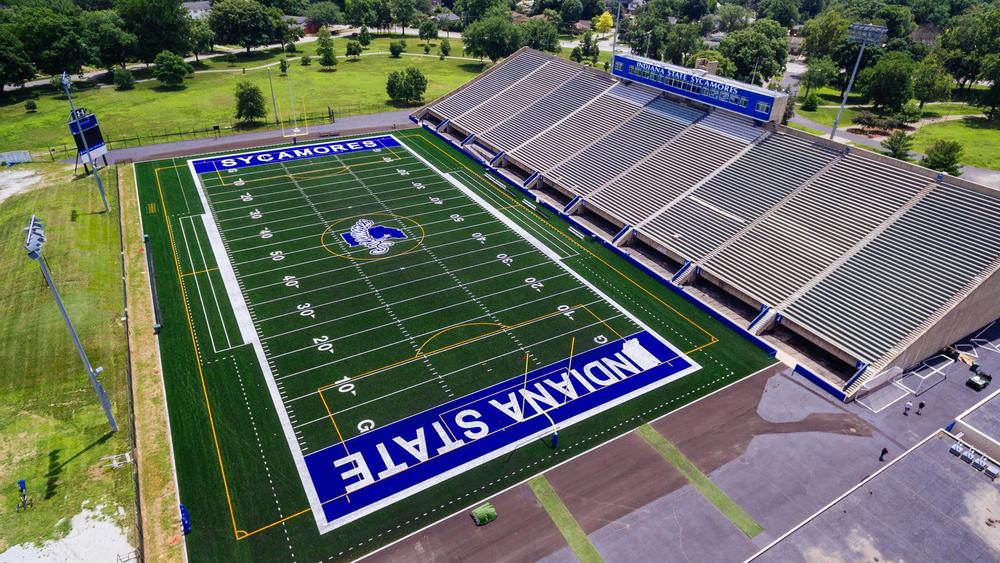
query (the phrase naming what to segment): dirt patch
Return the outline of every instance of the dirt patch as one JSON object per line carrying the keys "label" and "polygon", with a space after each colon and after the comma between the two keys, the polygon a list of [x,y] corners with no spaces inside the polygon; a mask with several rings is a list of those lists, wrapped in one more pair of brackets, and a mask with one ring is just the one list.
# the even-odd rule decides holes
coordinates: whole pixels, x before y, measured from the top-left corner
{"label": "dirt patch", "polygon": [[498,510],[498,520],[479,528],[474,525],[470,516],[464,512],[456,514],[439,523],[371,556],[366,560],[375,561],[536,561],[567,546],[566,542],[530,489],[525,483],[498,495],[490,500]]}
{"label": "dirt patch", "polygon": [[641,509],[652,501],[684,486],[688,483],[679,472],[669,464],[638,434],[630,433],[566,464],[549,471],[546,476],[551,484],[585,532],[589,534],[626,515]]}
{"label": "dirt patch", "polygon": [[707,399],[653,423],[654,428],[673,443],[703,472],[708,474],[744,454],[754,436],[766,434],[818,432],[856,436],[872,436],[876,428],[853,413],[813,413],[796,422],[771,422],[761,417],[757,410],[770,375],[762,373],[723,390]]}
{"label": "dirt patch", "polygon": [[0,203],[13,196],[28,190],[36,186],[43,180],[43,176],[38,171],[25,167],[15,167],[0,171]]}

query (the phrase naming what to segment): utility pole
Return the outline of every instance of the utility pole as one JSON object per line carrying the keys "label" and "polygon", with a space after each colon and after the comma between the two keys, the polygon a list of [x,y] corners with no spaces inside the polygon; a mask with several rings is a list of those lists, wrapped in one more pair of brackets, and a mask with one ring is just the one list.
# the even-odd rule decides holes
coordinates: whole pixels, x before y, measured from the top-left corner
{"label": "utility pole", "polygon": [[103,368],[93,368],[87,356],[55,286],[45,260],[41,252],[45,239],[43,224],[33,214],[26,230],[26,238],[24,246],[29,258],[38,262],[45,279],[68,329],[86,370],[91,383],[104,410],[107,419],[112,431],[117,432],[118,426],[113,416],[110,402],[103,387],[97,379]]}
{"label": "utility pole", "polygon": [[616,4],[616,12],[615,21],[614,34],[612,38],[612,64],[616,53],[617,43],[617,39],[619,31],[619,25],[621,9],[622,1],[620,0]]}
{"label": "utility pole", "polygon": [[271,71],[268,67],[267,71],[270,93],[271,95],[275,121],[276,125],[279,125],[280,123],[273,84],[272,80]]}
{"label": "utility pole", "polygon": [[866,46],[871,45],[880,45],[885,42],[887,31],[887,27],[868,24],[860,24],[856,23],[849,26],[849,42],[856,44],[860,44],[860,50],[841,103],[837,116],[830,134],[830,139],[833,140],[846,106],[847,101],[857,74]]}
{"label": "utility pole", "polygon": [[[90,156],[90,148],[83,131],[80,131],[80,137],[82,140],[86,154],[85,158],[90,160],[90,161],[104,207],[106,214],[110,210],[108,202],[100,175],[98,165],[96,160]],[[61,78],[64,91],[71,107],[71,116],[75,119],[77,111],[70,93],[71,85],[71,81],[67,73],[64,71]]]}

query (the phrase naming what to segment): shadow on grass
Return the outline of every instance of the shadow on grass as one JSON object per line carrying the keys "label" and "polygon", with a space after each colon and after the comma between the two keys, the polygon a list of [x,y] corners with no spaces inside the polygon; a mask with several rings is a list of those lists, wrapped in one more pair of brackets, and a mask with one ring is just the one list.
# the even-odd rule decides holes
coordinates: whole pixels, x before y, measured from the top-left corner
{"label": "shadow on grass", "polygon": [[187,89],[187,85],[182,83],[175,85],[171,85],[161,84],[153,87],[152,90],[163,93],[178,92],[183,91]]}
{"label": "shadow on grass", "polygon": [[58,448],[51,450],[48,455],[49,459],[48,470],[45,475],[46,481],[44,496],[45,500],[54,497],[59,486],[60,477],[65,467],[86,452],[97,446],[101,445],[111,438],[113,433],[109,431],[89,445],[74,454],[65,460],[61,460],[62,449]]}
{"label": "shadow on grass", "polygon": [[486,67],[486,62],[479,63],[469,62],[458,64],[458,68],[468,72],[477,74],[483,71]]}

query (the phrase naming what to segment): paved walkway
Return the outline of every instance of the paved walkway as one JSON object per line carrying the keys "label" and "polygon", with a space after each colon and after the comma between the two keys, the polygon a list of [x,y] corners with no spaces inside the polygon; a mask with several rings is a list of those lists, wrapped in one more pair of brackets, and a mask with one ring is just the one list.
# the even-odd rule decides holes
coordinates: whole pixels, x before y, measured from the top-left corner
{"label": "paved walkway", "polygon": [[[291,142],[289,138],[283,137],[281,130],[271,130],[256,131],[239,134],[188,140],[113,150],[108,153],[108,162],[140,161],[173,156],[189,155],[207,152],[228,150],[237,148]],[[405,109],[390,112],[342,117],[334,123],[309,126],[309,135],[296,138],[300,142],[313,142],[325,137],[373,131],[393,130],[412,127],[413,123],[407,117],[414,109]]]}

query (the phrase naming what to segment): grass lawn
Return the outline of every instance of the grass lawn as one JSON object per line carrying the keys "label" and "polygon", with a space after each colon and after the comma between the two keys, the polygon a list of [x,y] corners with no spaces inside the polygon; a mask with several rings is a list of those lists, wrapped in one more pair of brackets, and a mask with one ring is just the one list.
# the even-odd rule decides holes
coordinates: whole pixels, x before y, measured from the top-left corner
{"label": "grass lawn", "polygon": [[[247,72],[199,72],[178,89],[163,88],[155,81],[139,82],[134,90],[121,92],[109,87],[84,89],[74,95],[75,104],[97,113],[106,139],[140,136],[232,125],[234,106],[233,92],[238,81],[248,80],[260,86],[266,96],[268,120],[273,119],[266,69],[249,70],[249,68],[277,62],[279,53],[252,53],[242,55],[235,68],[248,67]],[[388,55],[372,54],[355,61],[343,57],[346,39],[335,40],[339,61],[336,72],[323,72],[315,59],[311,66],[303,67],[296,61],[291,62],[290,69],[297,109],[313,114],[326,114],[327,107],[333,108],[337,115],[378,112],[400,109],[391,103],[385,92],[385,78],[389,72],[408,66],[418,67],[429,78],[425,100],[433,100],[475,77],[483,68],[478,62],[456,59],[440,60],[436,57],[424,57],[418,38],[407,38],[408,52],[421,54],[394,59]],[[69,106],[64,98],[48,93],[38,99],[38,113],[25,113],[22,101],[0,101],[0,149],[42,149],[71,142],[65,122]],[[276,66],[272,72],[279,111],[283,116],[289,111],[288,78],[278,76]],[[207,70],[235,70],[222,60],[205,60],[201,65]],[[375,51],[388,44],[388,38],[379,38],[368,52]],[[461,42],[452,41],[452,55],[461,55]],[[315,44],[304,44],[303,53],[314,54]]]}
{"label": "grass lawn", "polygon": [[561,533],[576,556],[582,562],[588,563],[604,561],[599,554],[580,525],[570,512],[544,475],[539,475],[527,483],[547,513]]}
{"label": "grass lawn", "polygon": [[914,135],[914,150],[924,152],[935,142],[942,139],[959,141],[963,146],[964,150],[961,160],[962,164],[991,169],[1000,169],[1000,123],[988,121],[984,118],[969,118],[961,120],[931,124],[921,128]]}
{"label": "grass lawn", "polygon": [[[925,105],[922,118],[932,118],[950,115],[983,114],[981,109],[967,104],[957,103],[950,103],[946,104],[939,104]],[[803,110],[800,103],[796,109],[796,113],[806,118],[825,125],[831,128],[839,110],[839,107],[819,107],[814,111]],[[853,124],[853,119],[862,111],[872,109],[869,107],[846,107],[841,122],[842,126]]]}
{"label": "grass lawn", "polygon": [[[63,165],[17,166],[16,170],[33,169],[44,176],[39,188],[8,199],[0,207],[0,239],[4,244],[0,257],[0,367],[0,398],[0,481],[3,485],[0,507],[0,551],[24,542],[39,542],[67,534],[70,518],[86,503],[91,509],[103,504],[103,512],[128,531],[134,516],[133,484],[131,467],[112,471],[102,458],[130,450],[121,286],[117,208],[112,168],[105,171],[111,214],[96,214],[102,207],[92,178],[71,181],[71,168]],[[57,286],[93,365],[105,368],[101,380],[109,394],[121,431],[112,435],[53,299],[42,281],[37,263],[28,259],[22,248],[24,227],[33,212],[44,221],[48,240],[44,252]],[[18,497],[15,482],[25,478],[35,507],[27,513],[14,514]]]}

